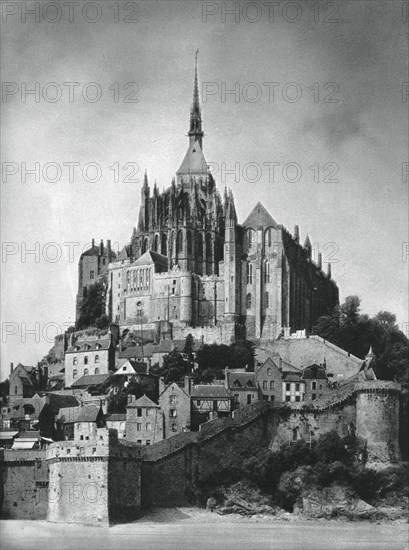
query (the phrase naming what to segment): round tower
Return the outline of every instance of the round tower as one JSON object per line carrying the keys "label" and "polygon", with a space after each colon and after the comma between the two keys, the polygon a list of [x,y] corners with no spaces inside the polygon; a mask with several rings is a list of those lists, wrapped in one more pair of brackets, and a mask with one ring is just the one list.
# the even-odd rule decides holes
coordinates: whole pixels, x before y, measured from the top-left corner
{"label": "round tower", "polygon": [[356,434],[367,440],[367,466],[385,467],[400,460],[399,435],[399,401],[401,390],[401,385],[397,383],[377,380],[358,383],[356,387],[356,413],[357,417]]}

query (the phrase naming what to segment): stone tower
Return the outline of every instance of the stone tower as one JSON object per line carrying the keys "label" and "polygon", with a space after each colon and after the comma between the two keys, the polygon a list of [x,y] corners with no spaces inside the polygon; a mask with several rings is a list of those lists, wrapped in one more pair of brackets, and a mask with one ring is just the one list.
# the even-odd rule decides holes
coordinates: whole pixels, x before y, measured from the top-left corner
{"label": "stone tower", "polygon": [[193,96],[188,134],[189,146],[184,158],[169,188],[160,194],[155,182],[152,196],[146,172],[141,192],[141,203],[138,227],[134,230],[131,240],[133,257],[136,259],[149,250],[160,253],[168,258],[168,265],[170,269],[175,266],[199,275],[212,275],[218,272],[218,263],[222,259],[224,236],[223,211],[221,200],[203,153],[203,135],[197,72],[197,52],[196,55]]}

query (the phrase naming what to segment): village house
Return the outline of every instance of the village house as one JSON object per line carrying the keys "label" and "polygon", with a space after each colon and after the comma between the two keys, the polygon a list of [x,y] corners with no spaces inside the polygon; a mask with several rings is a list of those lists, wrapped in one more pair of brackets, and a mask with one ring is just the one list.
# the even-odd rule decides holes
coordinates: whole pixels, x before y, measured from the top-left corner
{"label": "village house", "polygon": [[310,400],[314,400],[323,396],[327,392],[328,388],[328,381],[326,369],[326,365],[318,365],[315,363],[303,369],[302,378],[305,384],[305,391],[304,400],[308,401]]}
{"label": "village house", "polygon": [[225,368],[225,387],[229,390],[232,395],[232,409],[234,409],[248,405],[253,403],[259,399],[256,377],[255,372],[250,372],[240,369],[229,369]]}
{"label": "village house", "polygon": [[135,396],[129,394],[126,412],[126,440],[138,443],[142,445],[150,445],[163,439],[163,425],[161,412],[159,406],[145,395],[137,399]]}
{"label": "village house", "polygon": [[232,405],[232,395],[223,384],[218,385],[212,384],[207,385],[197,385],[192,387],[191,392],[191,420],[193,429],[197,429],[200,424],[215,417],[228,417],[231,415]]}
{"label": "village house", "polygon": [[256,369],[256,377],[259,390],[263,400],[273,402],[281,402],[282,398],[282,371],[271,357],[268,357],[263,363],[263,364]]}
{"label": "village house", "polygon": [[109,333],[101,338],[93,337],[84,337],[71,344],[67,349],[65,353],[65,387],[69,388],[79,379],[84,376],[93,375],[107,375],[115,370],[115,346],[112,333]]}
{"label": "village house", "polygon": [[159,400],[159,404],[163,417],[164,438],[168,438],[183,432],[190,430],[191,420],[191,399],[189,393],[190,378],[186,376],[184,390],[175,383],[170,384],[160,393]]}

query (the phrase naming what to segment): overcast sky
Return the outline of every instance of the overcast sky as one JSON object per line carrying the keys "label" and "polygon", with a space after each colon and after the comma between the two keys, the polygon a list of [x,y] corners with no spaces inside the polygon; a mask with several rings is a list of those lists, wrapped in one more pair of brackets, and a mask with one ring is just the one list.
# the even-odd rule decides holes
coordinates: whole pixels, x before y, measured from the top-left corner
{"label": "overcast sky", "polygon": [[[221,191],[226,184],[234,193],[240,223],[260,200],[276,221],[291,230],[299,224],[302,243],[308,231],[315,250],[323,252],[324,262],[332,261],[332,275],[340,287],[340,299],[355,293],[362,299],[362,312],[393,311],[402,325],[408,321],[408,262],[403,258],[408,235],[408,183],[405,174],[408,158],[408,104],[405,93],[408,78],[407,15],[401,1],[284,2],[269,7],[261,2],[166,1],[98,2],[69,6],[64,2],[59,13],[51,2],[34,15],[24,14],[22,3],[3,3],[1,58],[3,88],[2,117],[2,379],[8,371],[10,362],[33,365],[47,352],[58,327],[74,324],[78,255],[94,237],[125,245],[138,218],[142,175],[146,168],[150,182],[165,188],[180,165],[188,145],[187,132],[192,90],[195,49],[199,48],[199,75],[205,136],[204,151]],[[23,177],[24,162],[29,170],[39,163],[39,182],[32,173]],[[40,96],[26,93],[38,83]],[[99,165],[100,180],[92,183],[97,170],[90,162]]]}

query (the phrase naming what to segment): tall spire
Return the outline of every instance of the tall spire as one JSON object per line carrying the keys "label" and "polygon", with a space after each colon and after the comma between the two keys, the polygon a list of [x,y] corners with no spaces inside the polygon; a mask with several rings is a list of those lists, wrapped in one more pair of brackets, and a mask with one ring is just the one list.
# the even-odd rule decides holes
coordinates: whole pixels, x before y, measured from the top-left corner
{"label": "tall spire", "polygon": [[190,145],[199,140],[200,147],[203,148],[202,139],[204,134],[202,130],[202,124],[199,97],[198,79],[197,62],[198,54],[199,50],[196,50],[195,57],[195,70],[194,79],[193,102],[190,114],[190,127],[188,135],[189,135]]}

